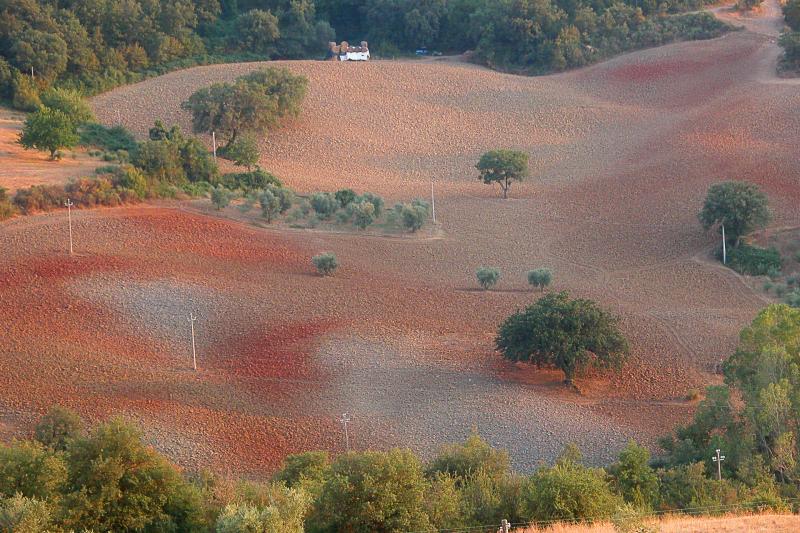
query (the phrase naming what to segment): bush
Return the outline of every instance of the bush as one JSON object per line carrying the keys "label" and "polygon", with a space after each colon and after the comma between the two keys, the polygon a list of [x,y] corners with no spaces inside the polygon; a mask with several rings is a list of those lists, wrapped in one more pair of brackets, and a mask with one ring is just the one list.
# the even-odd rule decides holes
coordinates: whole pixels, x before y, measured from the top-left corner
{"label": "bush", "polygon": [[295,200],[294,192],[290,188],[274,185],[268,185],[264,188],[269,191],[278,198],[279,206],[279,213],[283,214],[291,208]]}
{"label": "bush", "polygon": [[791,307],[800,308],[800,289],[796,288],[791,291],[785,296],[784,302]]}
{"label": "bush", "polygon": [[339,203],[341,208],[345,208],[357,198],[356,193],[351,189],[341,189],[336,192],[334,196]]}
{"label": "bush", "polygon": [[41,418],[35,429],[35,437],[37,441],[54,450],[63,451],[72,440],[82,435],[84,426],[83,421],[77,413],[59,406],[56,406],[51,408],[47,414]]}
{"label": "bush", "polygon": [[260,153],[257,141],[252,135],[245,135],[239,137],[224,148],[220,155],[232,161],[236,166],[245,166],[249,171],[258,164]]}
{"label": "bush", "polygon": [[[121,126],[107,127],[97,123],[89,123],[83,125],[79,131],[79,143],[83,146],[99,148],[108,151],[116,152],[120,150],[125,150],[130,154],[136,150],[137,144],[133,134]],[[101,155],[98,150],[90,150],[88,155],[93,156]]]}
{"label": "bush", "polygon": [[[399,217],[403,226],[413,232],[415,232],[422,228],[428,215],[428,208],[427,204],[418,200],[416,200],[409,204],[402,204],[399,209]],[[399,207],[395,206],[395,211],[396,213]]]}
{"label": "bush", "polygon": [[14,196],[13,202],[23,214],[28,214],[38,211],[49,211],[53,209],[62,207],[66,201],[67,197],[63,187],[55,185],[34,185],[27,189],[19,189]]}
{"label": "bush", "polygon": [[553,275],[551,270],[547,268],[540,268],[529,271],[527,274],[528,283],[534,287],[539,287],[543,291],[545,287],[549,286],[551,284]]}
{"label": "bush", "polygon": [[267,219],[267,223],[271,223],[272,219],[280,213],[281,205],[280,200],[271,190],[267,189],[262,192],[259,196],[259,201],[262,211],[262,216]]}
{"label": "bush", "polygon": [[14,80],[13,89],[14,93],[12,101],[12,106],[16,109],[31,112],[38,110],[42,105],[37,89],[35,85],[28,76],[17,72]]}
{"label": "bush", "polygon": [[580,464],[581,456],[575,445],[570,445],[562,454],[552,467],[541,467],[531,478],[526,494],[527,520],[591,521],[610,517],[622,503],[619,497],[613,494],[606,479],[606,473],[601,469],[588,468]]}
{"label": "bush", "polygon": [[279,179],[270,173],[257,168],[255,171],[243,173],[229,173],[222,176],[221,183],[229,189],[233,190],[238,189],[245,191],[252,191],[264,189],[271,185],[281,187],[282,183]]}
{"label": "bush", "polygon": [[114,186],[119,189],[130,190],[140,199],[144,199],[148,193],[148,186],[146,177],[134,166],[127,164],[120,165],[122,166],[112,168],[113,182]]}
{"label": "bush", "polygon": [[782,264],[782,259],[779,252],[774,248],[767,249],[749,245],[743,244],[735,248],[730,249],[728,256],[728,266],[740,274],[744,274],[757,276],[762,275],[767,275],[780,271]]}
{"label": "bush", "polygon": [[311,205],[314,210],[321,218],[326,219],[331,217],[339,207],[339,203],[333,194],[324,192],[317,192],[312,195],[310,201]]}
{"label": "bush", "polygon": [[78,206],[86,207],[105,206],[115,206],[120,205],[124,201],[119,189],[115,188],[110,179],[103,177],[95,178],[76,178],[69,181],[65,188],[66,195]]}
{"label": "bush", "polygon": [[211,201],[214,206],[217,210],[221,210],[229,205],[233,196],[232,192],[224,187],[220,186],[212,189],[211,192]]}
{"label": "bush", "polygon": [[500,278],[500,273],[499,269],[492,267],[480,267],[476,272],[476,276],[479,284],[485,291],[496,285]]}
{"label": "bush", "polygon": [[379,196],[368,192],[366,192],[355,199],[359,202],[368,202],[372,204],[374,208],[374,212],[376,219],[382,215],[384,204],[384,200]]}
{"label": "bush", "polygon": [[312,262],[321,276],[326,276],[332,275],[339,265],[336,256],[330,252],[326,252],[312,257]]}
{"label": "bush", "polygon": [[0,187],[0,221],[4,220],[11,217],[15,214],[16,210],[5,188]]}
{"label": "bush", "polygon": [[353,210],[353,224],[358,228],[363,230],[375,221],[375,209],[373,204],[369,202],[361,202],[363,203],[356,204]]}
{"label": "bush", "polygon": [[46,501],[28,497],[17,494],[12,497],[0,501],[0,531],[4,532],[25,533],[38,533],[50,531],[54,531],[52,520],[52,513],[50,507]]}

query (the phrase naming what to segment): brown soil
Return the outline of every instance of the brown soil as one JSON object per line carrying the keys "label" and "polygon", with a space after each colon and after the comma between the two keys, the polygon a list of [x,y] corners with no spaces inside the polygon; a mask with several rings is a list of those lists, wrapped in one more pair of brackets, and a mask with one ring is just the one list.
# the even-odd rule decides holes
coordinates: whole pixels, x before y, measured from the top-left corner
{"label": "brown soil", "polygon": [[[186,466],[206,465],[259,475],[276,467],[286,453],[314,448],[342,451],[345,442],[336,418],[348,411],[353,447],[409,446],[426,454],[476,428],[493,444],[509,449],[516,467],[527,470],[554,457],[568,441],[578,442],[592,463],[608,462],[630,437],[648,443],[690,417],[694,404],[684,401],[686,392],[719,380],[711,371],[734,348],[738,332],[769,299],[708,257],[715,237],[702,231],[695,217],[709,184],[725,179],[747,179],[760,185],[770,197],[778,226],[800,226],[797,144],[800,89],[774,78],[775,45],[768,36],[744,30],[713,41],[682,43],[634,53],[572,73],[533,79],[504,75],[457,62],[280,63],[309,77],[311,89],[303,116],[265,138],[262,164],[301,192],[348,186],[385,195],[389,202],[427,195],[434,180],[443,239],[412,239],[253,228],[238,221],[214,219],[173,205],[78,212],[74,218],[78,258],[65,256],[66,214],[56,213],[4,222],[0,236],[1,310],[0,423],[24,432],[34,417],[52,403],[65,403],[95,418],[121,412],[140,421],[155,444]],[[619,376],[591,375],[578,380],[582,396],[563,389],[560,374],[505,364],[492,350],[493,335],[501,319],[539,296],[526,288],[525,271],[542,265],[555,270],[555,289],[594,299],[619,314],[634,353]],[[117,111],[142,136],[157,117],[189,127],[179,103],[201,85],[232,79],[261,65],[243,64],[193,68],[115,90],[93,100],[99,118],[113,122]],[[508,201],[478,182],[473,166],[482,150],[512,146],[530,153],[534,178],[513,187]],[[309,257],[331,249],[343,265],[333,278],[315,276]],[[498,266],[504,273],[497,291],[475,291],[474,271],[479,266]],[[199,373],[189,370],[188,312],[197,313]]]}
{"label": "brown soil", "polygon": [[23,126],[24,114],[0,107],[0,185],[12,192],[18,189],[34,185],[66,182],[68,178],[93,175],[95,169],[102,164],[86,155],[82,150],[65,150],[63,158],[59,161],[50,161],[48,153],[34,150],[26,150],[16,142]]}

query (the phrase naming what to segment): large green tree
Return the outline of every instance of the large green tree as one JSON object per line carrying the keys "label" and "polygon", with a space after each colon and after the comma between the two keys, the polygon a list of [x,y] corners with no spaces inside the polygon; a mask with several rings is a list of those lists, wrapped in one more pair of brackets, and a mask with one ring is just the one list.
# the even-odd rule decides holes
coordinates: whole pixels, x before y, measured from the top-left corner
{"label": "large green tree", "polygon": [[618,319],[600,308],[592,301],[584,299],[571,299],[566,292],[546,295],[522,311],[518,311],[506,319],[500,326],[495,342],[497,348],[506,359],[531,363],[541,367],[556,367],[564,372],[566,383],[571,384],[577,371],[590,366],[619,368],[628,353],[628,343],[618,328]]}
{"label": "large green tree", "polygon": [[79,139],[75,124],[66,114],[59,110],[44,107],[28,115],[18,141],[25,149],[35,149],[49,152],[51,161],[56,159],[58,150],[75,146]]}
{"label": "large green tree", "polygon": [[528,155],[524,152],[513,150],[493,150],[483,154],[476,166],[479,171],[479,179],[486,184],[491,184],[495,183],[499,184],[503,193],[503,197],[507,198],[508,191],[513,181],[521,181],[528,176]]}
{"label": "large green tree", "polygon": [[738,245],[741,238],[754,230],[765,226],[771,219],[767,198],[756,185],[749,183],[732,181],[712,185],[709,189],[703,206],[699,214],[699,218],[704,228],[718,227],[720,232],[723,225],[726,233],[726,239]]}

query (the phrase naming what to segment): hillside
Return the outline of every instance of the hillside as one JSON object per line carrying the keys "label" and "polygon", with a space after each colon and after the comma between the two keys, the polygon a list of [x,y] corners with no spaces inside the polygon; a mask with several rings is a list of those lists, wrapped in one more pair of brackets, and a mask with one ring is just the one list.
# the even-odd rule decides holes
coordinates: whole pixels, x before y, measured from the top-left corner
{"label": "hillside", "polygon": [[[287,453],[313,448],[344,449],[337,417],[349,411],[354,447],[407,445],[426,454],[476,428],[494,445],[509,449],[516,468],[529,471],[541,459],[551,460],[568,441],[578,442],[592,464],[606,462],[632,437],[649,444],[689,417],[694,405],[684,399],[688,391],[719,379],[712,370],[734,348],[738,332],[769,299],[708,259],[714,238],[702,231],[695,217],[708,184],[724,179],[749,179],[769,194],[779,225],[798,226],[797,85],[775,81],[773,37],[743,30],[711,41],[681,43],[634,53],[569,74],[532,78],[505,75],[455,61],[377,61],[362,65],[303,61],[272,63],[309,76],[311,90],[302,116],[264,139],[262,164],[300,192],[349,186],[382,194],[392,201],[428,195],[433,180],[442,238],[406,240],[311,232],[262,230],[164,205],[79,212],[74,218],[78,258],[64,256],[65,216],[60,213],[16,219],[3,225],[0,296],[11,305],[1,308],[0,391],[6,434],[20,434],[49,403],[64,403],[95,419],[119,411],[140,421],[154,444],[181,464],[258,474],[275,468]],[[532,299],[523,274],[542,265],[555,270],[555,289],[594,299],[621,315],[634,357],[619,376],[584,376],[580,396],[562,389],[558,372],[541,373],[503,363],[491,347],[497,322]],[[250,63],[192,68],[117,89],[92,100],[98,117],[108,123],[121,122],[143,136],[156,118],[188,128],[189,119],[179,106],[195,89],[215,81],[230,80],[260,65]],[[477,181],[474,165],[481,151],[501,145],[530,152],[534,177],[513,189],[508,202]],[[332,280],[313,276],[309,257],[333,249],[344,267]],[[187,370],[187,313],[198,313],[199,374]],[[475,292],[474,271],[481,265],[499,266],[504,274],[498,291]]]}

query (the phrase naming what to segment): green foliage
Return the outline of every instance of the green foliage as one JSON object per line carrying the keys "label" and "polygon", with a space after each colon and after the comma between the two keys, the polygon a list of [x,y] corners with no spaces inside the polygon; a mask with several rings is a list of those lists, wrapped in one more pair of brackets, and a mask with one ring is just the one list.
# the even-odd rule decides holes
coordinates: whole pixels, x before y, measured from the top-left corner
{"label": "green foliage", "polygon": [[132,165],[128,164],[124,164],[114,168],[112,172],[113,176],[112,184],[118,189],[130,191],[139,199],[143,199],[148,195],[149,189],[146,177],[141,171]]}
{"label": "green foliage", "polygon": [[238,16],[235,21],[236,33],[235,38],[240,47],[256,53],[269,56],[276,53],[275,44],[280,36],[279,23],[278,18],[268,10],[253,9]]}
{"label": "green foliage", "polygon": [[785,296],[784,302],[791,307],[796,308],[800,308],[800,289],[796,288],[791,291]]}
{"label": "green foliage", "polygon": [[273,480],[285,484],[288,488],[303,487],[309,494],[318,495],[329,471],[330,463],[328,453],[321,451],[313,451],[290,455],[285,458],[283,468],[274,476]]}
{"label": "green foliage", "polygon": [[360,531],[379,531],[392,532],[425,530],[431,525],[423,509],[425,492],[427,485],[419,459],[409,451],[396,449],[388,452],[376,452],[350,453],[339,456],[331,466],[331,472],[309,517],[307,524],[309,532]]}
{"label": "green foliage", "polygon": [[476,271],[476,276],[479,284],[485,291],[495,286],[499,280],[501,275],[499,269],[492,267],[479,267]]}
{"label": "green foliage", "polygon": [[336,200],[338,201],[341,208],[345,208],[351,203],[355,201],[357,197],[356,193],[351,189],[343,189],[336,191],[334,195]]}
{"label": "green foliage", "polygon": [[41,94],[41,101],[46,107],[60,111],[65,114],[75,127],[80,126],[93,120],[94,116],[89,106],[83,99],[81,94],[75,90],[56,88],[51,88]]}
{"label": "green foliage", "polygon": [[787,0],[783,5],[783,13],[786,24],[794,31],[800,31],[800,0]]}
{"label": "green foliage", "polygon": [[229,173],[222,176],[221,183],[226,187],[233,190],[238,189],[245,191],[255,191],[264,189],[271,185],[281,187],[282,183],[277,177],[261,169],[244,173]]}
{"label": "green foliage", "polygon": [[566,291],[556,294],[548,294],[523,311],[518,311],[506,319],[500,327],[495,342],[497,348],[504,357],[512,361],[525,361],[540,367],[547,366],[559,368],[564,372],[566,382],[571,383],[576,372],[589,366],[619,368],[628,353],[627,342],[618,329],[618,319],[599,308],[593,301],[582,299],[570,299]]}
{"label": "green foliage", "polygon": [[443,446],[437,455],[429,464],[426,469],[427,475],[432,476],[438,473],[449,475],[458,480],[463,480],[476,473],[483,472],[495,480],[500,480],[509,473],[509,457],[507,452],[503,450],[494,450],[474,429],[470,435],[463,444],[453,444]]}
{"label": "green foliage", "polygon": [[744,274],[758,276],[765,275],[769,275],[775,272],[779,272],[782,266],[782,259],[777,249],[773,248],[762,248],[745,244],[740,244],[739,246],[730,250],[728,254],[728,266],[737,272]]}
{"label": "green foliage", "polygon": [[327,276],[332,275],[334,271],[339,267],[336,255],[330,252],[326,252],[312,257],[312,263],[321,276]]}
{"label": "green foliage", "polygon": [[235,141],[240,133],[248,133],[259,134],[277,126],[284,117],[298,115],[307,90],[308,81],[305,77],[293,75],[287,68],[270,68],[258,70],[238,78],[234,84],[220,83],[198,90],[181,106],[192,112],[194,132],[208,132],[215,131],[221,139],[227,139],[228,145]]}
{"label": "green foliage", "polygon": [[121,126],[107,127],[97,123],[89,123],[83,125],[80,129],[80,138],[79,143],[84,146],[91,147],[96,147],[104,150],[113,151],[124,150],[130,153],[135,152],[137,144],[133,134]]}
{"label": "green foliage", "polygon": [[35,441],[22,441],[6,445],[0,444],[0,497],[10,498],[18,493],[28,498],[45,499],[54,494],[58,494],[67,481],[67,468],[60,454]]}
{"label": "green foliage", "polygon": [[233,197],[233,193],[224,187],[220,186],[212,189],[211,192],[211,201],[214,206],[217,210],[221,210],[229,205]]}
{"label": "green foliage", "polygon": [[72,440],[80,437],[83,433],[84,426],[83,421],[77,413],[59,406],[54,406],[40,420],[35,429],[35,437],[37,441],[50,448],[57,451],[63,451]]}
{"label": "green foliage", "polygon": [[376,217],[375,214],[375,206],[370,202],[360,202],[356,204],[349,204],[353,206],[353,224],[358,228],[363,230],[368,226],[373,223]]}
{"label": "green foliage", "polygon": [[53,530],[52,512],[48,503],[42,500],[27,497],[17,494],[12,497],[5,499],[0,499],[0,531],[12,533],[41,533]]}
{"label": "green foliage", "polygon": [[309,496],[301,489],[289,488],[277,486],[271,489],[269,497],[270,504],[257,504],[246,502],[228,504],[221,512],[216,524],[216,533],[264,532],[279,531],[289,533],[304,533],[304,518],[310,506]]}
{"label": "green foliage", "polygon": [[12,105],[16,109],[31,112],[38,110],[42,105],[38,90],[35,84],[28,76],[16,71],[14,75]]}
{"label": "green foliage", "polygon": [[698,215],[701,223],[706,230],[717,225],[721,234],[721,226],[725,227],[727,240],[738,245],[741,238],[756,229],[764,227],[771,219],[767,197],[753,184],[742,182],[729,181],[712,185],[709,189],[703,207]]}
{"label": "green foliage", "polygon": [[22,132],[19,137],[19,144],[28,149],[35,149],[49,152],[51,161],[57,159],[57,150],[74,147],[78,142],[78,136],[73,122],[61,111],[43,107],[32,113],[26,118]]}
{"label": "green foliage", "polygon": [[514,181],[521,181],[528,176],[528,155],[524,152],[512,150],[493,150],[483,154],[476,166],[479,172],[478,179],[483,181],[486,184],[496,183],[500,185],[504,198],[507,198],[507,194],[513,180]]}
{"label": "green foliage", "polygon": [[737,0],[736,4],[736,8],[741,11],[749,11],[759,6],[762,2],[762,0]]}
{"label": "green foliage", "polygon": [[68,492],[65,498],[65,526],[79,529],[93,529],[99,531],[139,530],[164,520],[164,508],[177,488],[184,483],[176,469],[161,456],[142,442],[140,432],[118,418],[97,426],[90,435],[72,442],[67,451],[67,461],[69,469]]}
{"label": "green foliage", "polygon": [[539,287],[542,291],[552,283],[553,274],[551,270],[547,268],[539,268],[529,271],[527,274],[528,283],[534,287]]}
{"label": "green foliage", "polygon": [[531,478],[526,491],[526,501],[528,520],[541,520],[588,521],[611,517],[621,502],[619,498],[611,490],[604,470],[585,467],[580,463],[581,457],[577,448],[571,445],[562,454],[552,467],[540,467]]}
{"label": "green foliage", "polygon": [[183,165],[179,143],[166,140],[157,141],[149,140],[140,144],[133,159],[133,164],[143,172],[149,179],[160,183],[175,184],[181,184],[188,181]]}
{"label": "green foliage", "polygon": [[325,192],[319,192],[313,194],[310,199],[311,206],[320,217],[326,219],[331,217],[336,211],[338,209],[339,203],[333,194]]}
{"label": "green foliage", "polygon": [[780,46],[782,46],[784,50],[782,61],[782,65],[785,69],[792,70],[800,69],[800,30],[794,30],[796,31],[785,32],[780,36],[779,41]]}
{"label": "green foliage", "polygon": [[713,480],[706,476],[704,463],[697,462],[660,472],[660,481],[662,488],[660,508],[666,510],[687,509],[689,514],[714,513],[715,508],[717,513],[725,513],[726,507],[735,502],[737,497],[736,490],[730,481],[725,478],[721,481]]}
{"label": "green foliage", "polygon": [[273,218],[279,214],[281,209],[281,204],[280,199],[272,190],[266,189],[259,196],[259,201],[262,211],[262,216],[267,219],[268,224],[272,222]]}
{"label": "green foliage", "polygon": [[416,199],[410,203],[400,204],[399,210],[399,214],[401,225],[412,232],[415,232],[422,228],[429,214],[429,208],[427,203],[418,199]]}
{"label": "green foliage", "polygon": [[650,457],[649,451],[645,448],[637,445],[634,441],[630,441],[626,447],[619,455],[618,461],[609,468],[609,473],[612,479],[612,483],[618,494],[622,495],[626,502],[633,504],[636,508],[645,509],[650,509],[654,507],[657,501],[659,490],[659,480],[655,472],[649,465]]}
{"label": "green foliage", "polygon": [[244,135],[231,142],[224,150],[224,156],[232,161],[238,166],[246,166],[249,172],[253,167],[257,165],[260,155],[258,144],[255,138],[251,135]]}
{"label": "green foliage", "polygon": [[53,209],[62,207],[67,198],[66,193],[63,187],[55,185],[34,185],[29,188],[17,190],[14,196],[13,201],[16,207],[24,214],[28,214],[38,211],[49,211]]}

